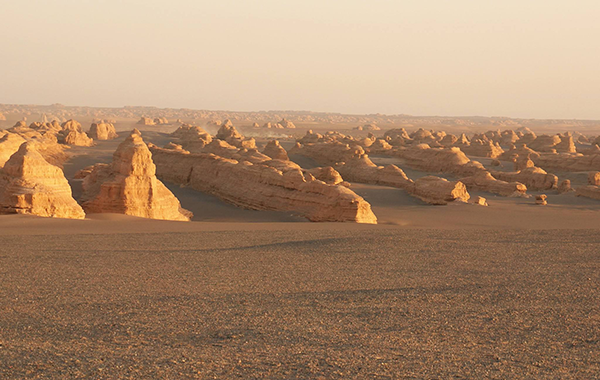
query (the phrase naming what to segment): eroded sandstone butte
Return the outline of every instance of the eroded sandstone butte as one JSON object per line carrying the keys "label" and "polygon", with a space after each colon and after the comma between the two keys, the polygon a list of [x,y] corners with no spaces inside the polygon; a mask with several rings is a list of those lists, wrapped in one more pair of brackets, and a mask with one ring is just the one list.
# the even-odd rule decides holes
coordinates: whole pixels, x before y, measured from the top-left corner
{"label": "eroded sandstone butte", "polygon": [[16,153],[14,153],[6,163],[0,173],[0,213],[8,213],[27,214],[48,217],[82,219],[86,216],[80,205],[73,199],[71,188],[61,169],[47,162],[37,149],[41,144],[33,140],[22,144]]}
{"label": "eroded sandstone butte", "polygon": [[77,173],[77,178],[83,178],[83,208],[89,213],[116,213],[147,218],[156,219],[186,221],[190,220],[191,212],[182,209],[179,200],[164,185],[156,176],[156,167],[152,159],[152,154],[143,140],[139,131],[135,130],[119,145],[113,156],[112,164],[96,164]]}

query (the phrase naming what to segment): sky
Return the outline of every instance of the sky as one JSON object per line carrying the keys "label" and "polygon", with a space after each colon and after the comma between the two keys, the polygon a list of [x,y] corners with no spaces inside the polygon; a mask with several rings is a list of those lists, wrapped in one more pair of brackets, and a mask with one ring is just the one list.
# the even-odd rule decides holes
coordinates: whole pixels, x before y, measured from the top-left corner
{"label": "sky", "polygon": [[600,119],[600,0],[301,0],[169,0],[0,0],[0,103],[105,106],[145,106],[242,111],[279,110],[304,110],[363,114],[374,113],[422,115]]}

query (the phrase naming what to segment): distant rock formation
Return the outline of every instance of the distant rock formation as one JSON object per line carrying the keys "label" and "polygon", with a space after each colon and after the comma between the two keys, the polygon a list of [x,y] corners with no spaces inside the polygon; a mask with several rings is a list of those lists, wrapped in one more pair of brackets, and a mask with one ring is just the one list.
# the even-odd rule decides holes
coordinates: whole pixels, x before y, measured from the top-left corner
{"label": "distant rock formation", "polygon": [[93,140],[83,131],[80,123],[76,121],[71,119],[61,125],[62,129],[58,135],[58,141],[63,144],[69,145],[82,146],[93,146]]}
{"label": "distant rock formation", "polygon": [[0,209],[0,213],[8,213],[27,214],[48,217],[80,219],[84,219],[85,213],[73,198],[70,186],[61,169],[47,162],[37,150],[39,142],[31,141],[22,144],[16,153],[11,156],[0,172]]}
{"label": "distant rock formation", "polygon": [[499,178],[497,178],[490,173],[485,171],[481,171],[469,177],[463,177],[459,180],[464,183],[470,191],[482,191],[508,197],[526,197],[527,186],[522,183],[515,181],[508,182]]}
{"label": "distant rock formation", "polygon": [[278,140],[272,140],[268,142],[263,151],[263,154],[273,159],[282,160],[286,161],[289,160],[288,154],[284,148],[280,144]]}
{"label": "distant rock formation", "polygon": [[176,138],[178,143],[185,149],[191,152],[198,152],[202,150],[206,145],[210,144],[213,140],[212,136],[201,127],[188,124],[182,124],[178,129],[171,134],[172,137]]}
{"label": "distant rock formation", "polygon": [[1,112],[0,113],[0,121],[6,121],[7,119],[5,115]]}
{"label": "distant rock formation", "polygon": [[156,117],[158,118],[154,118],[153,123],[156,125],[168,125],[169,123],[168,119],[165,117]]}
{"label": "distant rock formation", "polygon": [[144,125],[149,126],[154,125],[156,124],[154,120],[151,118],[145,117],[141,117],[139,121],[136,123],[139,125]]}
{"label": "distant rock formation", "polygon": [[294,129],[297,127],[292,122],[287,120],[284,118],[277,124],[280,124],[283,128],[288,129]]}
{"label": "distant rock formation", "polygon": [[89,131],[88,136],[95,140],[109,140],[114,139],[118,137],[114,126],[112,123],[104,122],[100,122],[98,123],[92,123]]}
{"label": "distant rock formation", "polygon": [[430,176],[425,180],[419,180],[414,181],[408,178],[404,172],[395,165],[381,166],[375,165],[361,147],[357,147],[352,155],[348,155],[344,162],[339,163],[334,167],[346,181],[371,184],[394,187],[401,189],[427,203],[437,205],[443,205],[457,200],[466,202],[470,197],[464,184],[459,181],[448,181],[440,177]]}
{"label": "distant rock formation", "polygon": [[239,148],[251,148],[256,149],[256,144],[254,138],[245,139],[244,136],[239,133],[230,120],[226,120],[221,126],[218,131],[215,137],[228,143]]}
{"label": "distant rock formation", "polygon": [[376,223],[377,219],[371,210],[370,204],[346,187],[338,185],[330,185],[315,179],[313,175],[306,174],[295,164],[289,161],[273,160],[255,164],[248,161],[242,162],[204,153],[192,154],[182,151],[162,149],[151,145],[153,157],[157,167],[157,173],[162,179],[214,195],[226,201],[241,207],[259,210],[273,210],[293,212],[313,221]]}
{"label": "distant rock formation", "polygon": [[168,220],[188,221],[191,216],[190,212],[182,209],[179,200],[156,177],[156,167],[152,159],[152,154],[143,140],[139,131],[135,130],[119,145],[113,156],[113,164],[98,164],[87,168],[77,174],[77,178],[83,178],[83,208],[89,213],[117,213],[146,218]]}

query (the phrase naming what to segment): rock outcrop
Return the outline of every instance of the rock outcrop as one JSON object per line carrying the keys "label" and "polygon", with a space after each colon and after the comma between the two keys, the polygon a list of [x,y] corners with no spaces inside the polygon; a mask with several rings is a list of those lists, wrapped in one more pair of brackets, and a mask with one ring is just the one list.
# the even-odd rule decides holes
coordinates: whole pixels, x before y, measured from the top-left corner
{"label": "rock outcrop", "polygon": [[512,182],[519,182],[526,185],[529,190],[547,190],[556,188],[558,183],[558,178],[556,175],[548,173],[539,167],[526,167],[525,169],[514,172],[491,171],[491,174],[497,179]]}
{"label": "rock outcrop", "polygon": [[243,148],[256,149],[256,144],[254,138],[245,139],[243,135],[241,135],[233,125],[230,120],[226,120],[221,126],[218,131],[215,137],[218,139],[225,141],[229,144],[239,148]]}
{"label": "rock outcrop", "polygon": [[359,146],[358,146],[353,155],[348,157],[345,161],[337,164],[335,168],[346,181],[371,184],[394,187],[404,190],[409,194],[418,198],[427,203],[437,205],[441,205],[458,200],[466,202],[470,197],[464,184],[459,181],[450,181],[434,176],[429,176],[426,180],[420,181],[421,180],[414,181],[408,178],[405,173],[401,169],[394,165],[380,166],[375,165]]}
{"label": "rock outcrop", "polygon": [[83,208],[89,213],[117,213],[146,218],[167,220],[188,221],[191,216],[190,212],[182,209],[179,200],[156,178],[156,167],[152,159],[152,154],[143,140],[139,131],[134,130],[126,140],[120,144],[113,156],[112,164],[97,164],[78,173],[78,177],[83,179]]}
{"label": "rock outcrop", "polygon": [[543,154],[536,158],[532,156],[532,159],[536,165],[545,169],[552,169],[558,171],[572,172],[593,171],[600,171],[600,154],[594,154],[584,155],[576,153],[564,153],[560,154]]}
{"label": "rock outcrop", "polygon": [[0,138],[0,169],[9,160],[11,156],[17,152],[26,139],[15,133],[7,133]]}
{"label": "rock outcrop", "polygon": [[136,123],[139,125],[154,125],[156,124],[152,118],[145,117],[141,117],[139,121]]}
{"label": "rock outcrop", "polygon": [[0,213],[10,213],[27,214],[48,217],[80,219],[85,218],[85,213],[73,198],[71,188],[61,169],[47,162],[37,150],[39,142],[31,141],[22,144],[16,153],[11,156],[0,172]]}
{"label": "rock outcrop", "polygon": [[263,151],[263,154],[273,159],[282,160],[286,161],[290,159],[289,158],[286,150],[280,145],[279,141],[275,140],[272,140],[268,142]]}
{"label": "rock outcrop", "polygon": [[93,146],[93,140],[83,131],[80,123],[74,120],[69,120],[61,125],[62,129],[58,135],[58,141],[63,144],[69,145],[82,146]]}
{"label": "rock outcrop", "polygon": [[346,187],[339,185],[331,185],[316,179],[311,175],[305,175],[297,165],[289,161],[273,160],[255,164],[247,161],[242,162],[217,156],[213,154],[199,153],[195,154],[179,151],[162,149],[151,145],[153,157],[157,167],[157,174],[162,179],[214,195],[226,201],[241,207],[259,210],[276,210],[296,213],[312,221],[376,223],[377,219],[371,210],[370,204]]}
{"label": "rock outcrop", "polygon": [[488,172],[482,171],[468,177],[463,177],[459,180],[464,183],[470,191],[482,191],[509,197],[526,197],[527,187],[522,183],[516,181],[508,182],[495,177]]}
{"label": "rock outcrop", "polygon": [[202,150],[206,145],[210,144],[213,140],[210,134],[200,127],[188,124],[182,124],[178,129],[171,134],[171,136],[177,139],[177,143],[187,150],[191,152],[198,152]]}
{"label": "rock outcrop", "polygon": [[118,137],[114,126],[112,123],[104,122],[97,123],[92,123],[89,131],[88,132],[89,137],[95,140],[109,140],[114,139]]}

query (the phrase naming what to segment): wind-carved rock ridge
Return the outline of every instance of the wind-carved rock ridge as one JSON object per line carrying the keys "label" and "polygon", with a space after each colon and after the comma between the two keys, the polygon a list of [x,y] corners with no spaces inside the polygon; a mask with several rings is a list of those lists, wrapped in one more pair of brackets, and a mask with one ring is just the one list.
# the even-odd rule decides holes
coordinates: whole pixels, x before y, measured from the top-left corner
{"label": "wind-carved rock ridge", "polygon": [[375,224],[377,220],[371,209],[370,204],[351,190],[341,185],[328,184],[315,178],[312,174],[306,173],[297,165],[289,161],[275,160],[260,162],[239,161],[218,156],[211,153],[190,153],[181,149],[177,150],[164,149],[151,145],[150,149],[157,167],[157,175],[164,180],[190,187],[196,190],[215,195],[225,201],[244,208],[259,210],[271,210],[292,212],[317,222],[351,222]]}

